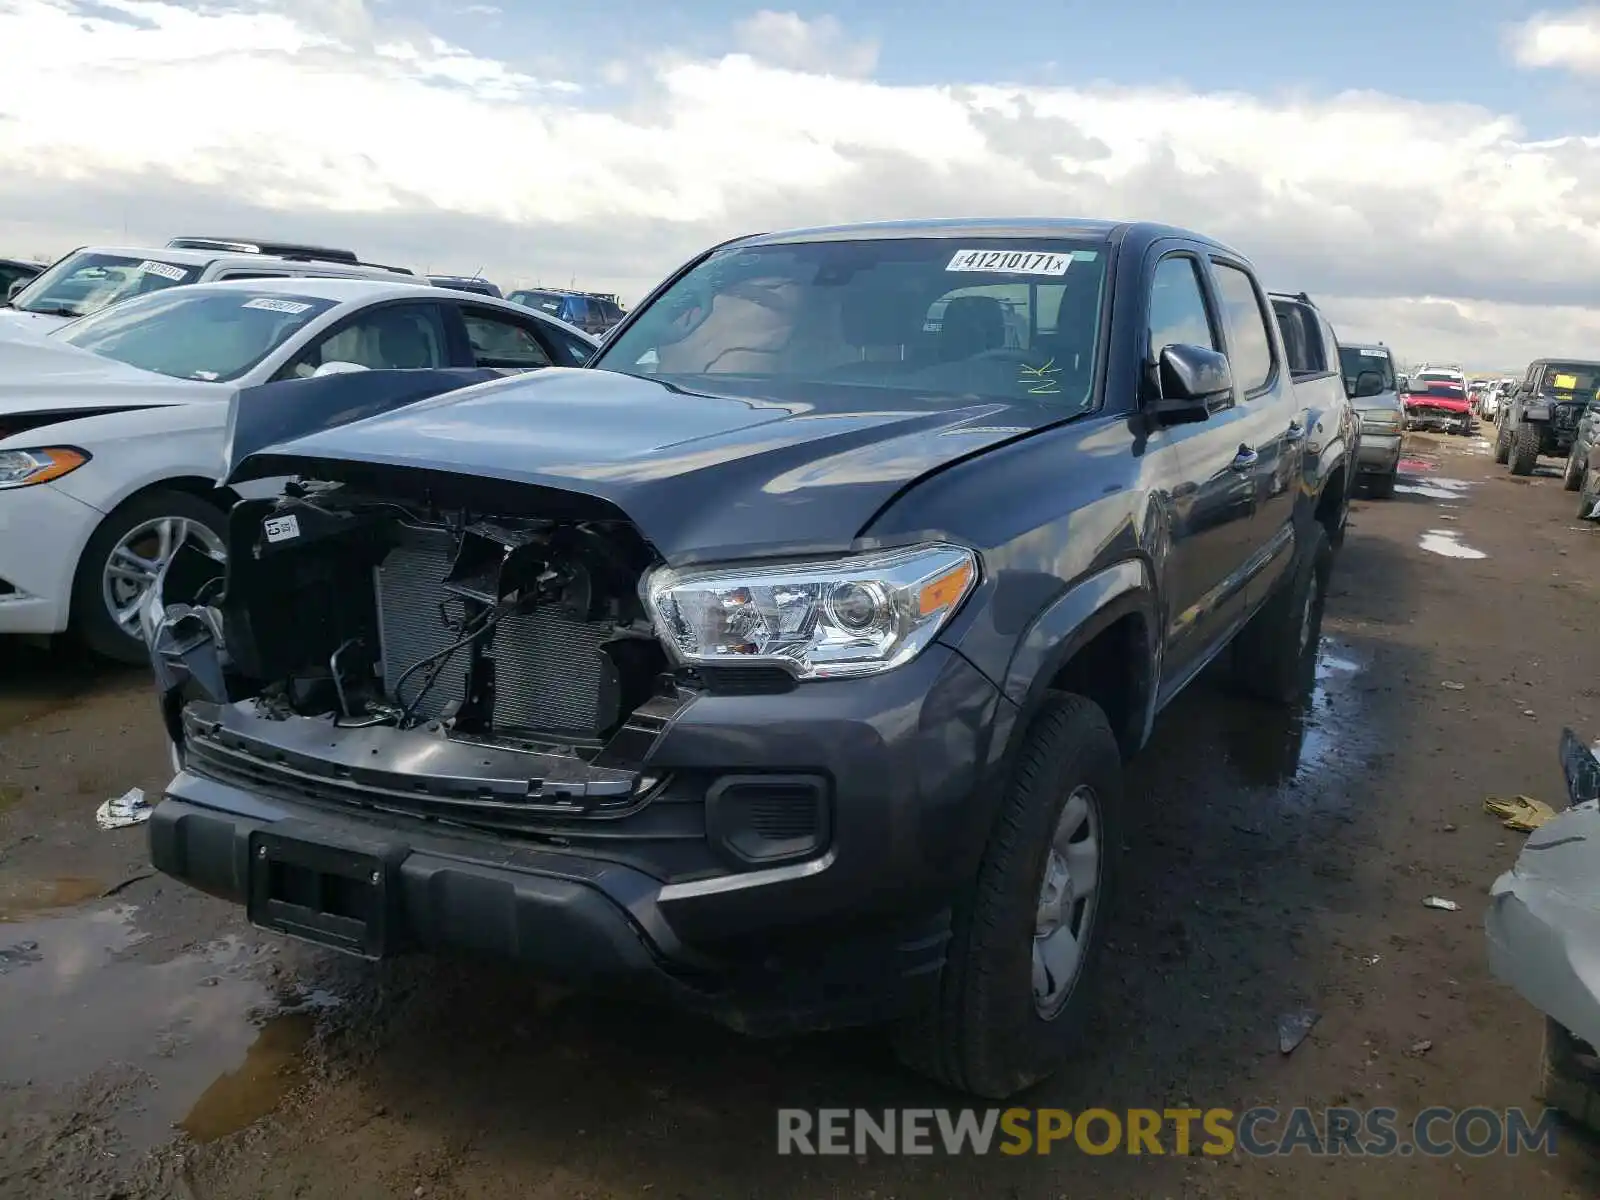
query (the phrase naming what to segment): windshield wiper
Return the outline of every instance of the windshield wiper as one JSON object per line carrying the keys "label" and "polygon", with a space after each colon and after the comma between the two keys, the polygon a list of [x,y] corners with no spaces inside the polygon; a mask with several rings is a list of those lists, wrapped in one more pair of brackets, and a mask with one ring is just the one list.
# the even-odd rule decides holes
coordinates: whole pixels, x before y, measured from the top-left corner
{"label": "windshield wiper", "polygon": [[18,311],[44,315],[76,318],[84,314],[76,310],[62,306],[54,306],[52,307],[39,307],[23,309],[18,309]]}

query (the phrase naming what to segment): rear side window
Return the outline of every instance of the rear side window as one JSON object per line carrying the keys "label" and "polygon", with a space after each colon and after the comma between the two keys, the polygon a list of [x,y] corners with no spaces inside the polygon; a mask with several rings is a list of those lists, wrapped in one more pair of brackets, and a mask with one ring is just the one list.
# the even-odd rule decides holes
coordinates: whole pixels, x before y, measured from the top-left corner
{"label": "rear side window", "polygon": [[1187,255],[1175,255],[1163,259],[1157,266],[1153,280],[1149,311],[1149,343],[1151,359],[1157,359],[1164,348],[1171,345],[1193,345],[1214,350],[1218,348],[1208,314],[1195,260]]}
{"label": "rear side window", "polygon": [[463,311],[463,318],[477,367],[533,369],[552,365],[550,357],[535,335],[528,329],[497,314],[474,309]]}
{"label": "rear side window", "polygon": [[1247,393],[1262,388],[1270,381],[1273,365],[1271,343],[1261,302],[1251,277],[1241,269],[1214,260],[1214,273],[1229,335],[1229,356],[1231,370],[1238,385]]}

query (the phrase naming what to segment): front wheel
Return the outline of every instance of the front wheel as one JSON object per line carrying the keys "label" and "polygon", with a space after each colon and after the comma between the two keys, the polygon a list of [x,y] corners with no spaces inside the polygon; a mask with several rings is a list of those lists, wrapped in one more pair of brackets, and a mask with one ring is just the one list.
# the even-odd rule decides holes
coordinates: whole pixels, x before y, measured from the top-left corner
{"label": "front wheel", "polygon": [[1050,696],[1028,730],[974,881],[957,901],[948,956],[931,1003],[896,1029],[896,1051],[908,1066],[944,1084],[989,1099],[1004,1099],[1055,1072],[1078,1041],[1089,1009],[1092,979],[1102,952],[1117,848],[1121,843],[1122,767],[1118,746],[1102,709],[1084,697],[1063,693]]}
{"label": "front wheel", "polygon": [[1386,473],[1373,478],[1369,485],[1370,493],[1374,498],[1387,499],[1393,497],[1398,477],[1398,464]]}
{"label": "front wheel", "polygon": [[225,516],[219,508],[195,496],[181,492],[161,490],[137,495],[106,516],[89,540],[77,567],[72,600],[72,625],[77,638],[96,654],[129,664],[148,661],[140,624],[140,611],[166,562],[181,544],[191,541],[220,561],[224,553]]}
{"label": "front wheel", "polygon": [[1512,437],[1509,458],[1510,473],[1515,476],[1526,476],[1531,475],[1537,463],[1542,437],[1542,428],[1536,423],[1526,421],[1517,427]]}
{"label": "front wheel", "polygon": [[1293,566],[1293,575],[1254,616],[1237,637],[1234,648],[1234,668],[1239,687],[1261,699],[1280,704],[1292,704],[1304,693],[1313,678],[1328,583],[1331,576],[1333,554],[1325,531],[1319,526],[1313,526]]}
{"label": "front wheel", "polygon": [[1579,491],[1583,482],[1585,467],[1579,456],[1579,445],[1575,443],[1569,454],[1563,476],[1563,486],[1565,491]]}
{"label": "front wheel", "polygon": [[1508,462],[1511,444],[1510,437],[1511,429],[1503,422],[1497,425],[1497,434],[1494,452],[1494,460],[1497,464],[1504,465]]}

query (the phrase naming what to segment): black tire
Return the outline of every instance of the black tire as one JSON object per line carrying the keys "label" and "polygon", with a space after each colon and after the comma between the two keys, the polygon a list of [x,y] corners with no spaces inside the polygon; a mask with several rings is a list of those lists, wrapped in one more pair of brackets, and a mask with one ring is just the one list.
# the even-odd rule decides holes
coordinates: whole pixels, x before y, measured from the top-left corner
{"label": "black tire", "polygon": [[1294,704],[1313,681],[1323,614],[1334,555],[1323,528],[1313,525],[1294,564],[1290,579],[1274,594],[1238,635],[1233,650],[1233,666],[1238,686],[1249,694],[1276,704]]}
{"label": "black tire", "polygon": [[[1097,966],[1102,955],[1121,831],[1122,765],[1118,746],[1102,709],[1081,695],[1058,694],[1048,698],[1028,730],[974,881],[956,903],[950,949],[931,1004],[895,1028],[895,1049],[904,1064],[938,1082],[984,1098],[1002,1100],[1055,1072],[1078,1042],[1090,1007]],[[1099,874],[1093,908],[1086,913],[1081,964],[1061,1007],[1049,1016],[1041,1015],[1034,996],[1032,959],[1040,898],[1054,833],[1069,797],[1086,786],[1098,802]]]}
{"label": "black tire", "polygon": [[1538,424],[1530,422],[1523,422],[1514,430],[1509,457],[1510,473],[1515,476],[1526,476],[1531,475],[1537,463],[1542,435],[1542,431]]}
{"label": "black tire", "polygon": [[71,628],[75,637],[93,653],[121,662],[141,665],[149,660],[142,639],[123,630],[108,610],[101,590],[105,566],[114,548],[142,523],[167,517],[183,518],[204,524],[221,540],[225,537],[226,517],[220,508],[193,495],[177,491],[157,490],[138,494],[106,516],[87,543],[78,565],[73,586]]}
{"label": "black tire", "polygon": [[1563,490],[1574,492],[1579,491],[1583,482],[1585,467],[1579,456],[1579,447],[1576,442],[1569,453],[1563,476]]}
{"label": "black tire", "polygon": [[1504,465],[1509,461],[1511,427],[1503,422],[1496,426],[1498,430],[1494,450],[1494,460],[1497,464]]}
{"label": "black tire", "polygon": [[1398,465],[1385,474],[1373,477],[1369,484],[1370,493],[1374,498],[1385,499],[1392,498],[1397,483],[1398,473]]}
{"label": "black tire", "polygon": [[1600,473],[1592,468],[1586,468],[1580,487],[1580,496],[1577,512],[1578,518],[1587,519],[1596,501],[1600,499]]}

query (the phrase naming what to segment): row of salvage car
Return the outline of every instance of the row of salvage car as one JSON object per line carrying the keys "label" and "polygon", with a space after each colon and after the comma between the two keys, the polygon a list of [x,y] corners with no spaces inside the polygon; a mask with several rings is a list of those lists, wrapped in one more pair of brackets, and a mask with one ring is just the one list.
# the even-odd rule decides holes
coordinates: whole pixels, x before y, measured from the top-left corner
{"label": "row of salvage car", "polygon": [[1147,742],[1158,713],[1212,662],[1261,701],[1293,705],[1313,682],[1323,608],[1359,480],[1392,488],[1402,424],[1388,349],[1345,345],[1306,295],[1268,293],[1243,255],[1199,234],[1140,223],[972,220],[841,227],[747,237],[706,251],[668,278],[604,340],[491,299],[368,279],[249,279],[185,285],[0,349],[0,612],[41,632],[80,622],[91,645],[152,660],[176,773],[149,821],[152,861],[162,872],[243,906],[256,926],[371,959],[418,949],[494,955],[571,984],[627,986],[766,1034],[881,1021],[912,1068],[980,1096],[1003,1097],[1052,1072],[1081,1036],[1104,949],[1122,829],[1122,762]]}

